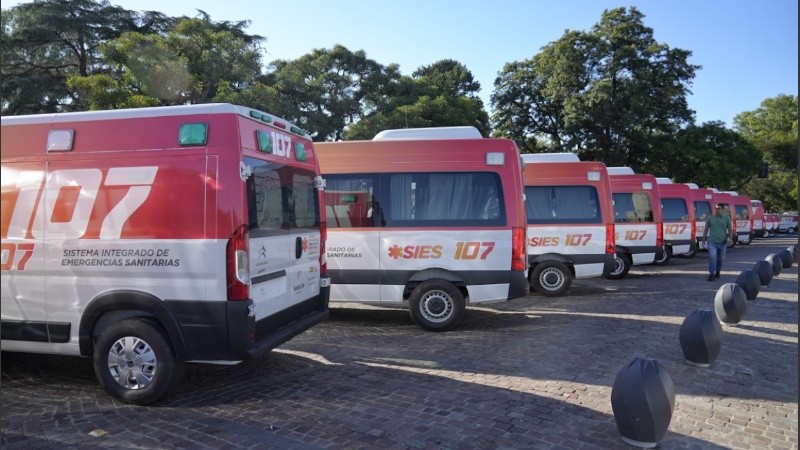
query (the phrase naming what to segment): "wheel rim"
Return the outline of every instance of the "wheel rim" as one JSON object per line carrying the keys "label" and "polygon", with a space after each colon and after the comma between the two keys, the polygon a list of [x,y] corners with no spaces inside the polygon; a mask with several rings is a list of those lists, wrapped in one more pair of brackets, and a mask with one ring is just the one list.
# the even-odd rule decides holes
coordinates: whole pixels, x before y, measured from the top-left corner
{"label": "wheel rim", "polygon": [[625,265],[624,261],[622,261],[622,257],[618,256],[615,260],[615,264],[614,269],[611,273],[611,275],[615,275],[613,276],[619,275],[623,272]]}
{"label": "wheel rim", "polygon": [[128,336],[118,339],[111,347],[108,354],[108,367],[111,377],[122,387],[135,390],[146,388],[155,378],[157,366],[157,358],[154,351],[146,341],[134,336]]}
{"label": "wheel rim", "polygon": [[442,322],[448,319],[454,311],[454,303],[452,299],[449,295],[442,291],[428,291],[421,299],[419,308],[421,313],[426,320],[433,322]]}
{"label": "wheel rim", "polygon": [[550,267],[543,270],[540,274],[538,278],[540,285],[544,288],[549,291],[554,291],[560,289],[564,285],[565,281],[565,276],[560,270]]}

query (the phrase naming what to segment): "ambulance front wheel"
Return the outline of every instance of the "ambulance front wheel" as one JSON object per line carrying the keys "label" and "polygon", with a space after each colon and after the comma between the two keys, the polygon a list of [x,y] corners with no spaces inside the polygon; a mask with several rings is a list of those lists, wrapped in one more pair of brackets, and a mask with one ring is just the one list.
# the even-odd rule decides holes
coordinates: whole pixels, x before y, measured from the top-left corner
{"label": "ambulance front wheel", "polygon": [[667,265],[671,259],[672,255],[672,248],[669,246],[664,246],[661,251],[657,253],[657,257],[653,264],[659,266]]}
{"label": "ambulance front wheel", "polygon": [[165,334],[154,324],[144,319],[127,319],[111,325],[101,333],[95,345],[93,359],[94,371],[102,387],[111,395],[125,402],[138,405],[147,405],[157,400],[167,393],[183,374],[183,363],[176,361]]}
{"label": "ambulance front wheel", "polygon": [[450,282],[439,279],[425,281],[418,285],[412,292],[410,298],[410,314],[414,322],[422,328],[429,331],[444,331],[455,327],[463,317],[465,310],[465,300],[460,290]]}
{"label": "ambulance front wheel", "polygon": [[536,265],[531,275],[531,283],[535,290],[541,294],[547,296],[557,296],[562,294],[570,287],[572,280],[572,275],[567,266],[560,262],[556,261],[546,261]]}
{"label": "ambulance front wheel", "polygon": [[622,253],[617,253],[613,270],[609,273],[604,275],[605,278],[612,279],[621,279],[625,277],[628,273],[631,267],[632,263],[630,258],[628,254]]}

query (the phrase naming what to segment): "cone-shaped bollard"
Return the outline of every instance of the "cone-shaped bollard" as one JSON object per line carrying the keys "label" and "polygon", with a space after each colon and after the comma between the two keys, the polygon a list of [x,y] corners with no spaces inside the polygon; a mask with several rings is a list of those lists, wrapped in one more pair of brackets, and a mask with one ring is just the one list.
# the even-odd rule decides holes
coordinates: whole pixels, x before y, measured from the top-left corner
{"label": "cone-shaped bollard", "polygon": [[718,355],[721,347],[723,332],[720,324],[712,311],[708,309],[697,309],[690,315],[686,317],[680,328],[679,335],[680,344],[686,361],[690,364],[702,367],[709,367],[714,361]]}
{"label": "cone-shaped bollard", "polygon": [[752,270],[744,268],[734,282],[743,289],[746,295],[748,300],[754,300],[758,294],[760,289],[760,280],[757,274]]}
{"label": "cone-shaped bollard", "polygon": [[760,260],[755,263],[752,269],[759,276],[761,286],[768,286],[773,278],[773,273],[771,264],[765,260]]}
{"label": "cone-shaped bollard", "polygon": [[673,413],[675,402],[674,385],[666,369],[655,359],[637,357],[621,369],[614,382],[611,395],[612,408],[617,427],[625,442],[636,447],[649,448],[657,446],[665,436]]}
{"label": "cone-shaped bollard", "polygon": [[734,283],[725,283],[717,291],[714,302],[714,307],[716,315],[721,323],[734,326],[738,324],[744,317],[746,310],[746,302],[747,298],[743,289],[738,285]]}
{"label": "cone-shaped bollard", "polygon": [[765,256],[765,260],[771,264],[773,272],[773,276],[777,276],[781,273],[783,265],[782,259],[775,253]]}
{"label": "cone-shaped bollard", "polygon": [[793,258],[791,254],[788,250],[785,249],[778,252],[779,257],[782,261],[782,268],[786,269],[791,267],[793,263]]}

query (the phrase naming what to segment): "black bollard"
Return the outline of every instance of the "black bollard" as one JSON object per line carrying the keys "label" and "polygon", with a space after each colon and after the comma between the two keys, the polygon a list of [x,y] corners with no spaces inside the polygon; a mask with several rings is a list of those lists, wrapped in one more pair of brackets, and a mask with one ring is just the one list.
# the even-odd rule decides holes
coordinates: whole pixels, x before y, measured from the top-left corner
{"label": "black bollard", "polygon": [[752,270],[744,268],[734,282],[743,289],[746,295],[748,300],[754,300],[758,294],[760,289],[760,280],[757,274]]}
{"label": "black bollard", "polygon": [[773,278],[773,272],[771,264],[765,260],[760,260],[755,263],[752,269],[759,277],[761,286],[768,286]]}
{"label": "black bollard", "polygon": [[764,259],[771,264],[773,272],[773,276],[777,276],[781,273],[783,265],[782,259],[775,253],[769,255]]}
{"label": "black bollard", "polygon": [[717,291],[714,302],[714,307],[717,318],[722,324],[735,326],[742,320],[746,312],[746,302],[747,298],[743,289],[738,285],[734,283],[725,283]]}
{"label": "black bollard", "polygon": [[778,252],[778,255],[782,261],[782,268],[786,269],[791,267],[793,263],[793,259],[794,259],[790,252],[785,249]]}
{"label": "black bollard", "polygon": [[673,413],[675,402],[674,384],[665,368],[655,359],[637,357],[622,368],[615,379],[612,389],[611,397],[612,409],[618,430],[622,436],[624,442],[637,447],[650,448],[657,446],[665,436]]}
{"label": "black bollard", "polygon": [[702,367],[710,367],[718,355],[720,350],[723,335],[721,326],[710,309],[697,309],[691,315],[687,316],[680,328],[679,335],[680,344],[686,361],[690,364]]}

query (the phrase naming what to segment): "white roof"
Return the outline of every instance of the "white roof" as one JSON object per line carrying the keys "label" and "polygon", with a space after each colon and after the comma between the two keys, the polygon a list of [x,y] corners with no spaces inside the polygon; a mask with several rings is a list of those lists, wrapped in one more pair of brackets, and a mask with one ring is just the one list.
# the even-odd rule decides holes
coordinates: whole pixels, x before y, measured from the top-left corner
{"label": "white roof", "polygon": [[562,153],[547,153],[525,154],[520,155],[525,163],[557,162],[581,162],[577,154],[568,152]]}
{"label": "white roof", "polygon": [[723,193],[725,193],[729,194],[733,196],[737,196],[739,195],[738,192],[734,191],[723,191]]}
{"label": "white roof", "polygon": [[478,129],[472,126],[455,126],[453,127],[440,127],[418,128],[394,129],[385,130],[378,133],[372,140],[408,140],[431,139],[468,139],[483,138]]}
{"label": "white roof", "polygon": [[673,184],[673,182],[670,178],[662,177],[656,177],[656,180],[658,184]]}
{"label": "white roof", "polygon": [[608,167],[607,170],[610,176],[611,175],[628,175],[635,174],[635,173],[632,168],[628,167]]}
{"label": "white roof", "polygon": [[699,186],[695,183],[683,183],[686,185],[690,188],[693,189],[699,189]]}

